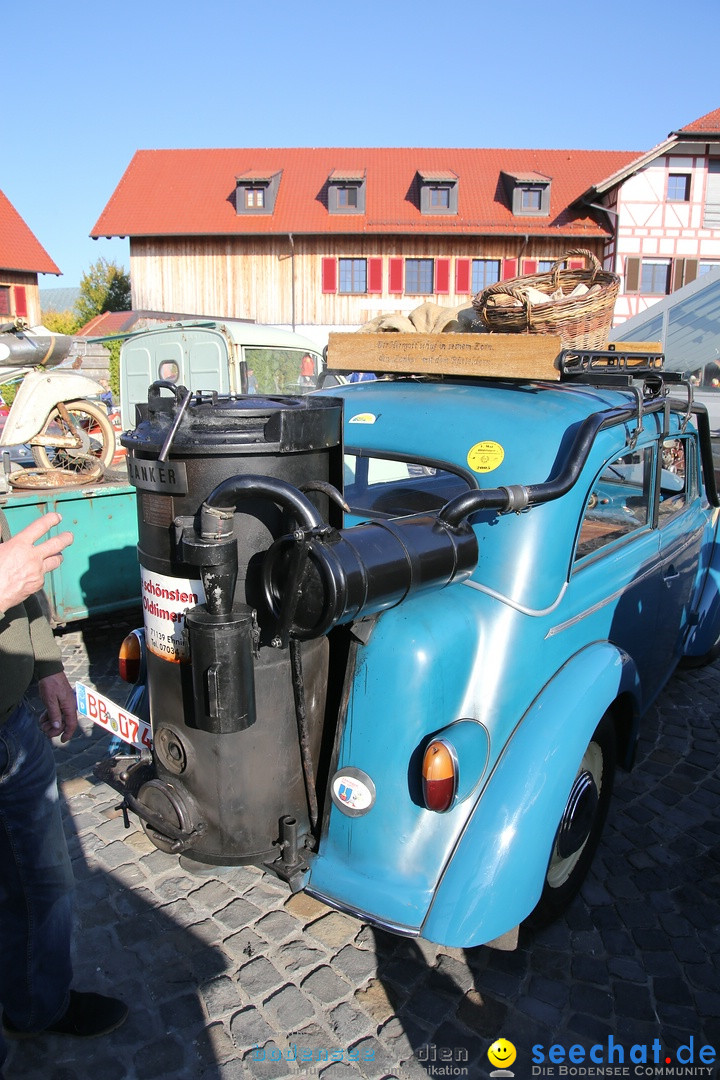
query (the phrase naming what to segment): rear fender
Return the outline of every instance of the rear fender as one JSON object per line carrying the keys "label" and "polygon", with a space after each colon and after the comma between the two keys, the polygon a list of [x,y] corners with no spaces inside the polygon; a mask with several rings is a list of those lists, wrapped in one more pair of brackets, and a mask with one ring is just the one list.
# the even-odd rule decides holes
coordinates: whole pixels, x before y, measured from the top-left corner
{"label": "rear fender", "polygon": [[51,372],[40,370],[27,372],[16,394],[0,438],[0,445],[18,445],[27,442],[40,432],[50,412],[59,402],[78,403],[83,399],[97,397],[103,393],[103,387],[93,379],[68,371]]}
{"label": "rear fender", "polygon": [[471,947],[493,940],[520,923],[531,913],[541,895],[555,834],[582,756],[600,719],[621,693],[640,701],[639,679],[632,659],[608,642],[597,642],[573,656],[545,687],[518,725],[497,762],[474,811],[444,871],[421,931],[424,938],[453,947]]}

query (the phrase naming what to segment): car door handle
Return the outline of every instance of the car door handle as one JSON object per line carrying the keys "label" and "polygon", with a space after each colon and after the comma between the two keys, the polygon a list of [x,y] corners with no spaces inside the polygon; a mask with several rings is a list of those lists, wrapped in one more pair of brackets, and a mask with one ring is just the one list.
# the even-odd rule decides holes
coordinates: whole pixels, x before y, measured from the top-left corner
{"label": "car door handle", "polygon": [[663,574],[663,579],[666,585],[670,587],[671,583],[676,580],[680,577],[680,573],[675,569],[674,565],[671,564]]}

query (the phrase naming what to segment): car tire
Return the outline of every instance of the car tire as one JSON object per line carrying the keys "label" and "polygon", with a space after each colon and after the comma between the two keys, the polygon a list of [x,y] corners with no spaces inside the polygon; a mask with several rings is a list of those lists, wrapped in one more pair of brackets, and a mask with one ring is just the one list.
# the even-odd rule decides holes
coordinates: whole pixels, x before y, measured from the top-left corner
{"label": "car tire", "polygon": [[557,918],[567,908],[578,892],[587,874],[602,834],[612,794],[617,755],[615,729],[612,714],[607,712],[596,729],[585,751],[554,838],[551,855],[541,897],[528,921],[533,927],[545,925]]}

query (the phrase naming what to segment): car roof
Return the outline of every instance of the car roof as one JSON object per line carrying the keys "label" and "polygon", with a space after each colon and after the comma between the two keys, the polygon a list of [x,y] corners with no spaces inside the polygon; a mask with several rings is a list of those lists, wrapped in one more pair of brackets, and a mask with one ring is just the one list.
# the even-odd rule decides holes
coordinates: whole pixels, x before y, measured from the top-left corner
{"label": "car roof", "polygon": [[564,438],[588,417],[600,411],[637,406],[632,391],[575,385],[544,383],[512,383],[483,380],[449,381],[423,381],[403,379],[357,383],[331,389],[332,395],[343,398],[345,410],[345,441],[348,446],[448,461],[467,468],[467,454],[478,442],[494,442],[502,448],[504,456],[501,467],[481,479],[483,483],[540,483],[548,477]]}

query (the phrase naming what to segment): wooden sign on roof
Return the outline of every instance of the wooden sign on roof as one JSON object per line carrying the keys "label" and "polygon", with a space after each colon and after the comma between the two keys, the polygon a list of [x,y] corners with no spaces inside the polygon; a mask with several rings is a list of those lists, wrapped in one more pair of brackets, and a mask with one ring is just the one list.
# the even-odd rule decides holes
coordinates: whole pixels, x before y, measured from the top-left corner
{"label": "wooden sign on roof", "polygon": [[560,375],[556,361],[562,349],[561,339],[553,335],[448,333],[429,334],[388,332],[380,333],[336,332],[329,335],[327,362],[328,368],[345,372],[360,371],[421,375],[447,375],[513,379],[527,381],[559,381]]}

